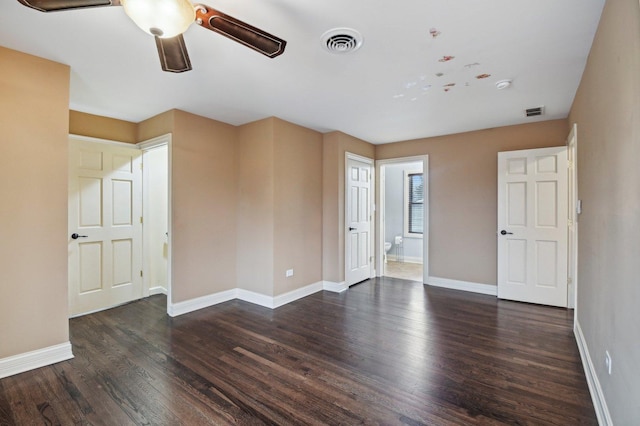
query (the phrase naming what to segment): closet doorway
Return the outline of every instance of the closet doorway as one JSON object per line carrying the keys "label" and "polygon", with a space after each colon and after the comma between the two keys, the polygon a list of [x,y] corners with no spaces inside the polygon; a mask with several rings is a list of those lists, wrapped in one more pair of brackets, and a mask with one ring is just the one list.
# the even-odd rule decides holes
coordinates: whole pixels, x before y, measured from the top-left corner
{"label": "closet doorway", "polygon": [[167,304],[169,304],[171,292],[171,230],[170,207],[171,203],[170,186],[170,165],[171,135],[167,134],[156,138],[139,143],[138,146],[143,152],[143,210],[144,216],[143,231],[143,277],[145,292],[144,297],[158,294],[167,294]]}

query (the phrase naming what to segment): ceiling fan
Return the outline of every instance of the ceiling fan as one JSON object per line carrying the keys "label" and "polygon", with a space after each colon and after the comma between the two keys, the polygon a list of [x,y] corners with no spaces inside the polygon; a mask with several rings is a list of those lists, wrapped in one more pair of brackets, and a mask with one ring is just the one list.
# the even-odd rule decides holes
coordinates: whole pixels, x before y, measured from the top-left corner
{"label": "ceiling fan", "polygon": [[268,57],[273,58],[283,53],[286,45],[286,41],[205,5],[199,4],[192,4],[190,0],[18,0],[22,5],[44,12],[61,11],[85,8],[108,6],[123,6],[126,14],[144,31],[154,36],[163,71],[178,73],[188,71],[192,69],[184,40],[182,35],[193,22],[205,28],[218,33],[246,46]]}

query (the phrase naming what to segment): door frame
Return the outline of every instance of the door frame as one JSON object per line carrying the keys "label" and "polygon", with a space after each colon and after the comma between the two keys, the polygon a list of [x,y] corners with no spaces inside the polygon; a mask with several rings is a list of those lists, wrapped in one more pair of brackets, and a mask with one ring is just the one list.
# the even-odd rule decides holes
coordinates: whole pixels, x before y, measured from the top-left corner
{"label": "door frame", "polygon": [[[370,188],[369,207],[373,218],[370,222],[370,228],[369,251],[375,258],[375,242],[376,238],[375,231],[375,221],[377,215],[375,209],[375,197],[373,195],[376,191],[376,179],[375,160],[371,158],[366,157],[346,151],[345,153],[344,172],[344,192],[343,227],[344,244],[343,248],[344,252],[343,260],[344,264],[344,281],[347,288],[353,284],[347,284],[347,274],[348,266],[347,257],[348,253],[347,246],[347,222],[350,192],[349,189],[349,160],[353,160],[365,163],[370,166]],[[369,278],[373,278],[376,276],[375,260],[370,262]]]}
{"label": "door frame", "polygon": [[573,309],[577,318],[578,271],[578,227],[579,205],[578,188],[577,135],[577,123],[574,123],[567,139],[567,153],[569,158],[568,185],[568,217],[570,224],[568,232],[568,308]]}
{"label": "door frame", "polygon": [[[144,152],[163,146],[167,146],[167,160],[168,164],[167,183],[167,215],[168,213],[167,222],[167,242],[168,246],[167,251],[167,314],[172,300],[172,190],[172,134],[168,133],[163,135],[137,143],[136,146],[143,151],[143,161],[144,159]],[[149,248],[146,233],[143,225],[143,289],[145,297],[150,296],[149,291],[150,285],[149,280],[150,274],[146,260],[149,256]],[[149,182],[148,179],[144,179],[145,173],[143,167],[143,217],[145,205],[147,205],[149,191],[147,186]]]}
{"label": "door frame", "polygon": [[376,211],[376,228],[378,232],[376,234],[376,264],[377,276],[382,276],[384,268],[383,262],[384,256],[384,228],[385,222],[383,217],[385,213],[384,196],[384,186],[382,182],[384,178],[384,171],[383,166],[397,164],[422,161],[423,178],[424,186],[424,194],[423,225],[423,284],[427,284],[429,280],[429,212],[430,208],[429,199],[429,155],[418,155],[420,156],[401,157],[376,161],[376,174],[377,178],[376,182],[379,189],[376,193],[376,204],[379,208],[379,213]]}

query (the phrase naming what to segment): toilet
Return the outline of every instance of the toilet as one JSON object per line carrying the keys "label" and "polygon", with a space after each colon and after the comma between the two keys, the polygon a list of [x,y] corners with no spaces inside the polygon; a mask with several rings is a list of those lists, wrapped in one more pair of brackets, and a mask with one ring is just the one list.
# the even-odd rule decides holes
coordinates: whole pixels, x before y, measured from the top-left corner
{"label": "toilet", "polygon": [[385,242],[384,245],[385,252],[384,255],[384,263],[387,263],[387,254],[391,248],[392,247],[392,243],[390,242]]}

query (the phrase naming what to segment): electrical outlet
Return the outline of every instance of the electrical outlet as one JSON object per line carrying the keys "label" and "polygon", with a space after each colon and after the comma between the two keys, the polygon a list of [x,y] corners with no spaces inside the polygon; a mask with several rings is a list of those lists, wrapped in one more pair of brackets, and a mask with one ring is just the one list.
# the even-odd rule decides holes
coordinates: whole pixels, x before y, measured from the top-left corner
{"label": "electrical outlet", "polygon": [[286,277],[292,277],[294,275],[294,271],[293,269],[289,269],[287,270],[286,271]]}
{"label": "electrical outlet", "polygon": [[610,355],[608,351],[606,351],[605,354],[605,363],[607,370],[608,374],[611,375],[612,371],[612,360]]}

